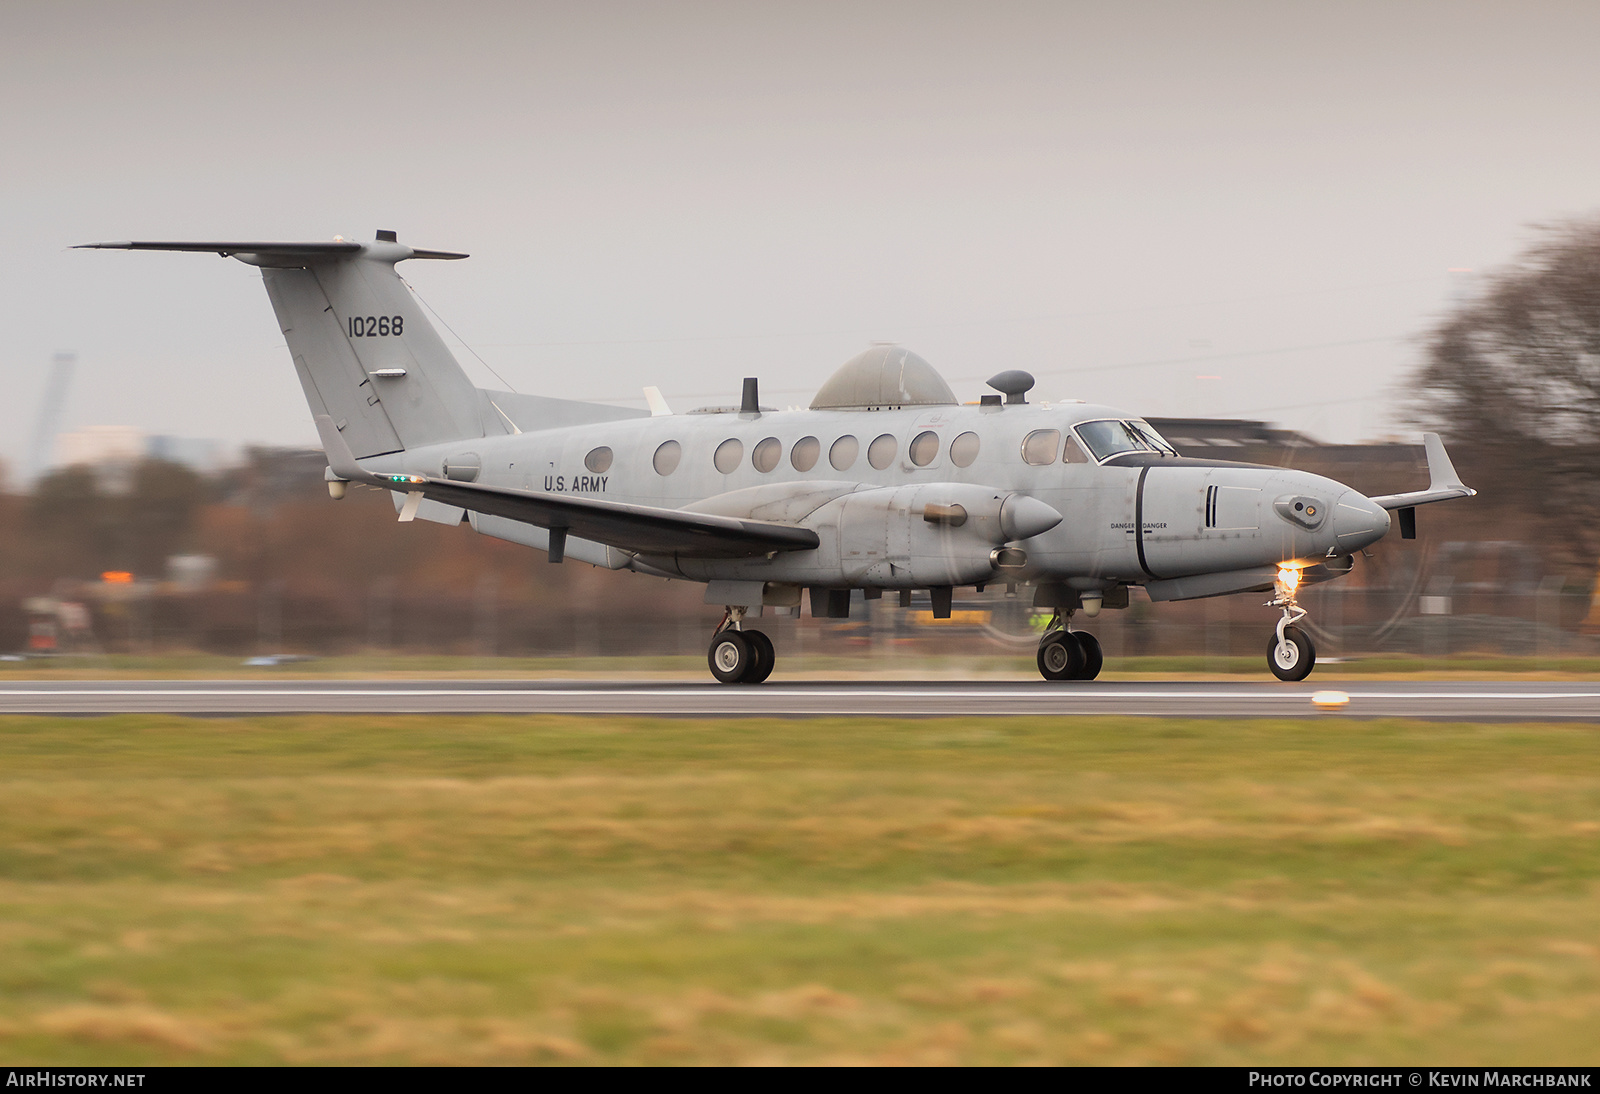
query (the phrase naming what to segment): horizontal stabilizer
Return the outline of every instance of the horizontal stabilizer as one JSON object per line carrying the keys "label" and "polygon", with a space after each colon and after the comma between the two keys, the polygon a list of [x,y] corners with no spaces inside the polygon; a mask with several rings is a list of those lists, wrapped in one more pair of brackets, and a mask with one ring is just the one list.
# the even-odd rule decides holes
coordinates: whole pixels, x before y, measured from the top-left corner
{"label": "horizontal stabilizer", "polygon": [[119,241],[97,242],[76,245],[74,249],[118,249],[122,250],[215,253],[222,256],[253,255],[275,258],[332,258],[383,249],[383,255],[392,261],[398,258],[431,259],[463,259],[470,256],[463,253],[416,249],[385,241],[374,244],[345,240],[325,241]]}
{"label": "horizontal stabilizer", "polygon": [[305,256],[351,254],[361,251],[361,243],[340,241],[286,242],[116,241],[91,243],[76,245],[75,249],[111,249],[215,253],[225,256],[242,253],[263,254],[278,256]]}

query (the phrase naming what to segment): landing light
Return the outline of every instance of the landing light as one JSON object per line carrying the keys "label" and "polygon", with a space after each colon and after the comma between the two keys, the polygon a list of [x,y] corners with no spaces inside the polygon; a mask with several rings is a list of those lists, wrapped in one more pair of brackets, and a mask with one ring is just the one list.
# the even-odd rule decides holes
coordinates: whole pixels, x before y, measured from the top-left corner
{"label": "landing light", "polygon": [[1280,565],[1278,569],[1277,582],[1286,594],[1292,595],[1296,591],[1301,580],[1301,573],[1298,568],[1288,565]]}

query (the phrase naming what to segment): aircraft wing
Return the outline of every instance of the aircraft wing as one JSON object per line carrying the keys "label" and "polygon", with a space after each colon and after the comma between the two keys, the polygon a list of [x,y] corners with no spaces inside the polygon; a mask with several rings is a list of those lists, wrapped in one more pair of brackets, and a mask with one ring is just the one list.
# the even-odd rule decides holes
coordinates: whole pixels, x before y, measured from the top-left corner
{"label": "aircraft wing", "polygon": [[1370,497],[1371,501],[1387,510],[1406,509],[1417,505],[1475,495],[1477,491],[1462,484],[1438,433],[1424,433],[1424,445],[1430,476],[1430,486],[1425,490]]}
{"label": "aircraft wing", "polygon": [[654,555],[680,555],[705,558],[749,557],[773,552],[815,549],[821,541],[812,529],[771,522],[710,515],[568,495],[544,493],[427,477],[405,476],[400,482],[380,483],[400,492],[420,492],[425,498],[477,512],[507,518],[543,528],[564,529],[573,536],[628,551]]}
{"label": "aircraft wing", "polygon": [[376,474],[359,467],[329,415],[315,416],[332,471],[341,478],[374,485],[473,511],[550,529],[629,552],[709,558],[751,557],[778,551],[814,550],[821,543],[815,531],[795,525],[616,502],[602,499],[490,486],[427,476]]}

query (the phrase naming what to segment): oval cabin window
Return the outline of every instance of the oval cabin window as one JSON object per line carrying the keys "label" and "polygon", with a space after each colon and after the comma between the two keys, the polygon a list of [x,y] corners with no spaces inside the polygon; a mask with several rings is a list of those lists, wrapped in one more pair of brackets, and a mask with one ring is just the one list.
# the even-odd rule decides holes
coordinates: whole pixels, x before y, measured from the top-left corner
{"label": "oval cabin window", "polygon": [[816,437],[808,436],[796,442],[791,452],[791,464],[797,471],[806,472],[811,470],[815,466],[820,455],[820,443]]}
{"label": "oval cabin window", "polygon": [[1026,463],[1036,466],[1045,466],[1055,462],[1061,442],[1061,435],[1059,430],[1034,430],[1024,439],[1022,447],[1022,457]]}
{"label": "oval cabin window", "polygon": [[830,463],[833,468],[840,471],[846,470],[854,464],[859,452],[859,442],[854,436],[846,435],[837,439],[830,448],[829,457]]}
{"label": "oval cabin window", "polygon": [[667,476],[673,473],[679,465],[681,458],[681,445],[676,440],[669,440],[662,443],[657,449],[653,458],[653,468],[659,475]]}
{"label": "oval cabin window", "polygon": [[889,434],[883,434],[876,438],[870,445],[868,451],[869,464],[876,469],[881,470],[888,468],[893,461],[897,450],[896,438]]}
{"label": "oval cabin window", "polygon": [[743,451],[742,441],[730,438],[719,445],[714,454],[714,466],[721,474],[729,474],[736,470],[741,462]]}
{"label": "oval cabin window", "polygon": [[952,463],[959,467],[969,467],[976,459],[980,449],[980,438],[975,432],[965,432],[956,437],[951,443],[949,449],[949,457]]}
{"label": "oval cabin window", "polygon": [[591,473],[602,474],[608,470],[613,461],[613,452],[610,447],[602,446],[590,451],[584,461],[586,467]]}
{"label": "oval cabin window", "polygon": [[936,433],[932,431],[924,431],[916,436],[912,441],[908,450],[911,461],[915,466],[926,467],[937,457],[939,448],[939,439]]}
{"label": "oval cabin window", "polygon": [[753,450],[752,459],[753,465],[759,472],[768,473],[776,468],[781,458],[782,452],[781,442],[777,438],[769,437],[759,442]]}

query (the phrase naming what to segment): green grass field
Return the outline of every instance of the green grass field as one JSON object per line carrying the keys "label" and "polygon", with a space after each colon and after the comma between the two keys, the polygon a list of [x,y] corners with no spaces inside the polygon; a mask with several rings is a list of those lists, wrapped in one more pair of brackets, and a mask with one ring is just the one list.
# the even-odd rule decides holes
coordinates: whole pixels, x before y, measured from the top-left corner
{"label": "green grass field", "polygon": [[1139,719],[696,719],[340,717],[209,719],[144,716],[88,719],[0,718],[0,1058],[7,1063],[923,1063],[1598,1063],[1600,1044],[1600,730],[1586,725],[1458,725],[1323,718],[1242,722]]}

